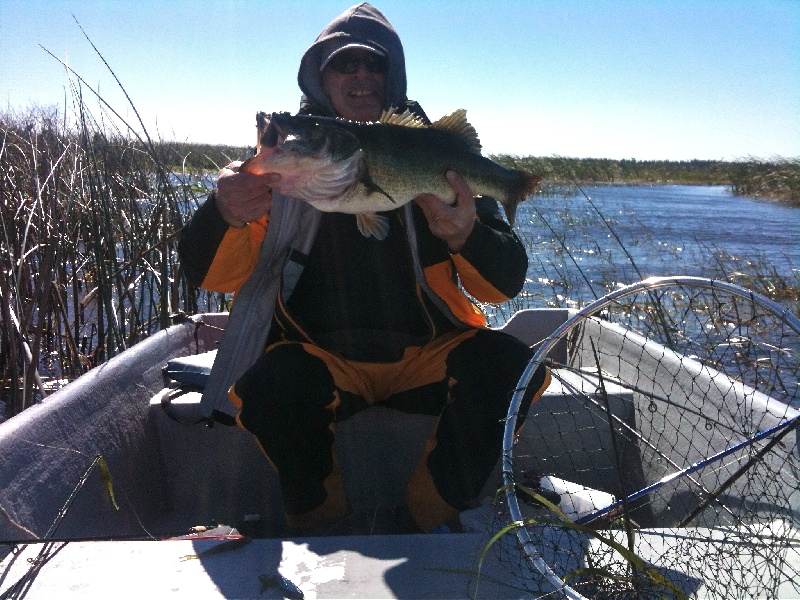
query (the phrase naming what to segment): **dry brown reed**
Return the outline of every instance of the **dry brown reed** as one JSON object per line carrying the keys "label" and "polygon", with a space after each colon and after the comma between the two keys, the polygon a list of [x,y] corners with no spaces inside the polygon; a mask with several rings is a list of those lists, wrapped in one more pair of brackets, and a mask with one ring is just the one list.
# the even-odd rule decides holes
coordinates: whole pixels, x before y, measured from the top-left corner
{"label": "dry brown reed", "polygon": [[192,210],[198,196],[206,196],[202,172],[181,170],[188,149],[176,144],[156,144],[124,127],[101,105],[97,119],[77,92],[70,120],[55,109],[35,108],[23,114],[0,114],[0,382],[0,399],[5,400],[5,417],[13,416],[47,395],[57,379],[69,381],[171,323],[174,313],[225,308],[225,298],[201,295],[181,277],[176,252],[177,237],[186,215]]}

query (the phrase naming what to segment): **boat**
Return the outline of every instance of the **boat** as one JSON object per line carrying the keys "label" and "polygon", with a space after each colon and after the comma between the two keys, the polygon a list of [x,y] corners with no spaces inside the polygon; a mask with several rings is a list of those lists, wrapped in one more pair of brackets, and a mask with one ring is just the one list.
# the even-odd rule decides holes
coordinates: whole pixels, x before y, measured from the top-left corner
{"label": "boat", "polygon": [[[285,538],[279,482],[250,433],[209,417],[201,393],[228,317],[226,313],[192,315],[95,368],[50,397],[0,425],[0,598],[53,598],[160,597],[177,594],[201,598],[400,598],[641,597],[793,598],[800,594],[800,456],[797,443],[800,321],[779,305],[737,286],[697,277],[653,278],[618,290],[581,309],[547,308],[519,310],[500,328],[538,349],[511,401],[502,456],[484,491],[484,505],[461,514],[462,530],[423,534],[397,532],[380,519],[402,502],[405,485],[436,419],[374,406],[336,425],[336,446],[352,515],[336,530],[306,537]],[[518,432],[515,426],[520,397],[532,370],[546,363],[554,378]]]}

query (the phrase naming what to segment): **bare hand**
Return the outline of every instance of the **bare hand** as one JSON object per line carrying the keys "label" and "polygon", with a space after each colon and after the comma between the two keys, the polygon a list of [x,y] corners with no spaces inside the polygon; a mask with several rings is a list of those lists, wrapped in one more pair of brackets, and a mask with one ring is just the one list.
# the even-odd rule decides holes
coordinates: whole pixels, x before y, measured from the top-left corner
{"label": "bare hand", "polygon": [[427,219],[431,232],[437,237],[446,241],[450,252],[454,254],[460,252],[474,227],[476,216],[475,196],[466,181],[453,171],[448,171],[446,175],[449,184],[455,193],[455,201],[450,203],[432,194],[423,194],[414,199],[422,209]]}
{"label": "bare hand", "polygon": [[254,175],[240,171],[241,161],[230,163],[219,172],[217,183],[216,201],[219,212],[230,225],[236,227],[241,227],[252,221],[257,220],[268,212],[271,206],[271,187],[280,179],[280,175],[275,173],[268,173],[260,175]]}

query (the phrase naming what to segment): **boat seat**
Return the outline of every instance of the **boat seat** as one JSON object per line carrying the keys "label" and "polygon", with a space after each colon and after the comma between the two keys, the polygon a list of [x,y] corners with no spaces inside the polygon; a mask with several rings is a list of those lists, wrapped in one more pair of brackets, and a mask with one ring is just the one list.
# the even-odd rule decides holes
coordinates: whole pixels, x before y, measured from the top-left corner
{"label": "boat seat", "polygon": [[[234,525],[248,519],[280,524],[282,517],[279,481],[252,435],[240,428],[221,425],[207,426],[197,423],[202,393],[184,388],[166,388],[151,399],[149,418],[157,437],[168,486],[167,494],[171,506],[180,508],[177,513],[191,516],[193,524],[214,521]],[[336,454],[341,465],[346,494],[353,512],[364,514],[380,506],[391,507],[403,502],[408,479],[424,448],[424,442],[436,423],[435,416],[406,414],[386,407],[371,407],[334,426]],[[164,394],[175,394],[169,404],[169,413],[163,409]]]}
{"label": "boat seat", "polygon": [[163,370],[163,375],[166,381],[174,381],[178,383],[192,386],[201,390],[204,389],[209,377],[217,353],[216,349],[210,351],[194,355],[178,357],[169,360]]}
{"label": "boat seat", "polygon": [[[563,308],[537,308],[517,311],[499,330],[514,336],[535,349],[571,316],[575,314],[574,310]],[[558,341],[547,355],[553,360],[563,364],[567,363],[567,342],[565,338]]]}

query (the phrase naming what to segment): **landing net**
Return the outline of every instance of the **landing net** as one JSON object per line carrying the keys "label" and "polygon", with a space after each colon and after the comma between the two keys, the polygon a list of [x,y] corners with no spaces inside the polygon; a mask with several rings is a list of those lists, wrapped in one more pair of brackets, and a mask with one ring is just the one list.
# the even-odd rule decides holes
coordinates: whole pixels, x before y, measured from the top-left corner
{"label": "landing net", "polygon": [[[800,321],[776,303],[735,285],[700,278],[673,277],[646,280],[609,294],[578,312],[541,344],[515,391],[507,422],[503,456],[503,482],[492,509],[496,539],[487,552],[496,552],[522,588],[536,597],[604,598],[751,598],[800,596],[800,500],[797,438],[800,419]],[[531,376],[540,364],[548,365],[554,378],[547,395],[532,407],[522,429],[517,433],[517,410]]]}

